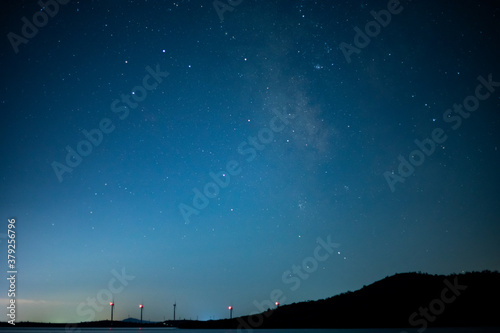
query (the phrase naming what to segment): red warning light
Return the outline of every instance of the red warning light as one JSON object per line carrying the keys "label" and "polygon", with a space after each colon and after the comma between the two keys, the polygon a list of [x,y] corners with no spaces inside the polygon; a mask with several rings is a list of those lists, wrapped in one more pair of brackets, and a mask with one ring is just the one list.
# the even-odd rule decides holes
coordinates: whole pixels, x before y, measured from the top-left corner
{"label": "red warning light", "polygon": [[114,303],[113,302],[109,302],[110,306],[114,306]]}
{"label": "red warning light", "polygon": [[143,305],[141,304],[138,306],[141,308],[143,308]]}
{"label": "red warning light", "polygon": [[228,309],[231,310],[232,310],[232,306],[229,306]]}

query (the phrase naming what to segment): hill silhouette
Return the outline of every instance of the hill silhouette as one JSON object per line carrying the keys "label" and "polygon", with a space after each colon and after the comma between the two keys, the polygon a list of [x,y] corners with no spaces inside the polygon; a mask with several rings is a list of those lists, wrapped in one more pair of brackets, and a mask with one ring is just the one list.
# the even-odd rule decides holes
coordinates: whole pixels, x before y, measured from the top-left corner
{"label": "hill silhouette", "polygon": [[189,328],[330,328],[386,328],[411,327],[417,328],[436,327],[475,327],[500,326],[499,321],[500,306],[497,300],[500,299],[500,273],[487,271],[452,275],[434,275],[418,273],[404,273],[385,278],[354,292],[348,292],[326,299],[296,303],[281,306],[274,310],[269,310],[257,315],[241,317],[230,320],[221,320],[201,322],[191,321],[179,323],[178,327]]}
{"label": "hill silhouette", "polygon": [[[228,319],[204,321],[180,320],[155,323],[149,322],[138,323],[136,319],[130,318],[123,321],[102,321],[71,324],[72,327],[151,327],[170,327],[204,329],[223,329],[294,328],[401,328],[408,327],[421,329],[429,327],[499,327],[500,299],[500,272],[484,271],[449,275],[433,275],[422,273],[401,273],[383,279],[353,292],[348,292],[325,299],[282,305],[277,309],[265,311],[255,315]],[[21,327],[63,327],[67,324],[20,322],[15,325]],[[0,323],[0,327],[11,326],[5,322]]]}

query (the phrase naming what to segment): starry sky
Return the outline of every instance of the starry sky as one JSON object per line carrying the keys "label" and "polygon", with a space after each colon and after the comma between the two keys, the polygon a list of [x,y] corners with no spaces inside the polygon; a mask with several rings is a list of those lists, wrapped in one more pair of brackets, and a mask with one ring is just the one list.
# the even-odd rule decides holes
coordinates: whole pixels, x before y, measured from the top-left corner
{"label": "starry sky", "polygon": [[[18,321],[74,322],[109,319],[109,299],[115,300],[114,319],[140,316],[138,304],[144,304],[144,320],[172,319],[174,302],[177,306],[177,318],[219,319],[229,317],[228,305],[234,306],[233,317],[258,312],[277,300],[283,304],[324,298],[358,288],[395,273],[418,271],[439,274],[500,268],[499,193],[500,51],[498,47],[500,6],[494,1],[435,2],[431,1],[229,1],[58,1],[14,1],[1,10],[0,87],[1,128],[0,199],[2,266],[7,275],[7,220],[15,217]],[[0,282],[2,303],[7,305],[7,280]]]}

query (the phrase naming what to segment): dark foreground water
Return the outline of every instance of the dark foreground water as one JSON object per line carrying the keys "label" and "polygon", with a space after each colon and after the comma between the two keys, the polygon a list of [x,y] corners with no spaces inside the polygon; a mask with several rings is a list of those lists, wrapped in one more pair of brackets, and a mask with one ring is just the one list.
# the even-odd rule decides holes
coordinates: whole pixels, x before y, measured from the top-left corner
{"label": "dark foreground water", "polygon": [[[80,332],[85,333],[99,332],[100,333],[108,332],[113,333],[149,333],[162,332],[197,333],[254,333],[326,333],[328,332],[339,333],[417,333],[418,329],[257,329],[252,331],[246,330],[233,330],[215,329],[217,330],[200,329],[196,330],[192,329],[178,329],[156,328],[82,328]],[[437,328],[427,329],[421,333],[500,333],[500,327],[495,328]],[[65,328],[54,328],[50,329],[46,328],[0,328],[0,331],[10,332],[37,333],[61,333],[65,332]]]}

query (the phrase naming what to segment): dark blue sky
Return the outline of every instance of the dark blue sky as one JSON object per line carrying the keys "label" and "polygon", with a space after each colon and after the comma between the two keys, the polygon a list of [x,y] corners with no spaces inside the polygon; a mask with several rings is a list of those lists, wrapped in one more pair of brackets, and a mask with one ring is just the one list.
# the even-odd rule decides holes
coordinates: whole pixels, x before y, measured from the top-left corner
{"label": "dark blue sky", "polygon": [[[109,318],[108,297],[115,298],[115,318],[139,317],[139,303],[144,303],[144,319],[159,320],[172,318],[172,303],[177,302],[177,318],[207,319],[228,317],[228,305],[234,306],[234,316],[256,312],[278,299],[282,304],[328,297],[400,272],[419,271],[436,274],[500,268],[499,185],[500,66],[498,5],[495,1],[448,3],[412,1],[370,3],[358,1],[232,1],[233,6],[214,8],[212,1],[73,1],[55,6],[49,1],[43,9],[34,1],[17,1],[5,7],[1,14],[2,28],[0,105],[2,112],[0,214],[2,218],[2,247],[6,250],[7,219],[16,218],[16,243],[18,320],[66,322]],[[29,30],[34,18],[40,27]],[[6,293],[8,286],[4,279],[0,285]],[[1,261],[7,272],[6,254]]]}

